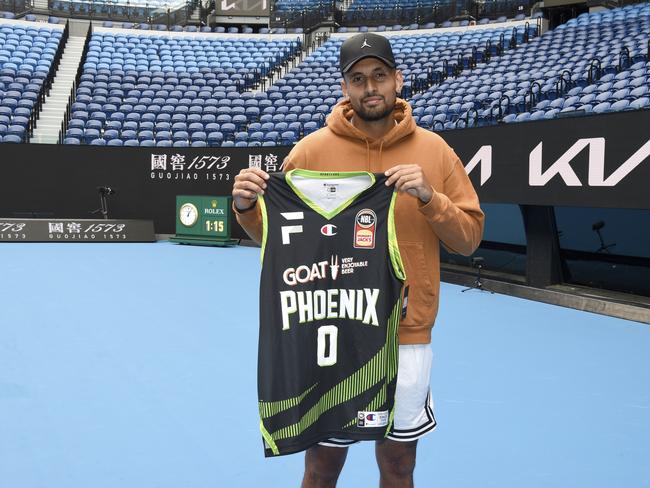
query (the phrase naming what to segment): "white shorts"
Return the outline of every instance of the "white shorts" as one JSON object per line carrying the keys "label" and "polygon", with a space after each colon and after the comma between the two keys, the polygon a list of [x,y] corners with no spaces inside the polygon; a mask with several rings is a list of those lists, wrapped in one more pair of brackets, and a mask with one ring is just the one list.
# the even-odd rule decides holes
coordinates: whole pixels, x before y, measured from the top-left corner
{"label": "white shorts", "polygon": [[[399,345],[399,361],[395,400],[395,411],[393,427],[387,438],[395,441],[404,442],[414,441],[436,428],[430,389],[430,381],[432,361],[432,350],[430,344],[420,344],[416,345]],[[353,440],[329,439],[318,444],[329,447],[346,447],[359,441]]]}

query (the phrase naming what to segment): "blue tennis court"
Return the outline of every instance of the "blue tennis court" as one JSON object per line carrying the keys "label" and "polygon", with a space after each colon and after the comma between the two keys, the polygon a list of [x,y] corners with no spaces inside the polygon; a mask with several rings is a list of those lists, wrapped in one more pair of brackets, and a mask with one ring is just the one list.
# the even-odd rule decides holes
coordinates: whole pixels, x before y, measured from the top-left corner
{"label": "blue tennis court", "polygon": [[[2,290],[0,308],[0,486],[10,488],[131,488],[278,487],[299,486],[303,463],[302,454],[265,460],[258,428],[256,385],[259,249],[243,247],[225,248],[190,247],[161,242],[154,244],[7,244],[0,248]],[[420,442],[415,486],[492,487],[650,487],[650,326],[510,297],[474,291],[460,294],[461,287],[442,284],[441,309],[433,335],[434,365],[432,384],[438,429]],[[377,486],[378,476],[372,443],[352,447],[338,486],[342,488]]]}

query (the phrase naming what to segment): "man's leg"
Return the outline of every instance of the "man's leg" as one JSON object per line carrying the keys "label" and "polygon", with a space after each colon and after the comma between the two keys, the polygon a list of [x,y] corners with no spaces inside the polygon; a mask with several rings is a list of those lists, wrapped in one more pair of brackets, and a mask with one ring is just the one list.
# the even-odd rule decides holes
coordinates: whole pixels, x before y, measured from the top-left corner
{"label": "man's leg", "polygon": [[408,442],[399,442],[388,439],[376,442],[376,457],[380,472],[380,488],[409,488],[413,487],[413,475],[416,459],[417,440]]}
{"label": "man's leg", "polygon": [[307,450],[305,454],[305,471],[302,483],[301,488],[334,488],[346,459],[348,447],[328,447],[316,445]]}

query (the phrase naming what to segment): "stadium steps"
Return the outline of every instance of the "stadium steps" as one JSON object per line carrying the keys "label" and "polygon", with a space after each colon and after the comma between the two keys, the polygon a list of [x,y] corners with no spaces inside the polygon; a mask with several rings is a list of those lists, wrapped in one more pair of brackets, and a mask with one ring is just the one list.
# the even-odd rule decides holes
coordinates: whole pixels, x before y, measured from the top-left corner
{"label": "stadium steps", "polygon": [[46,99],[39,116],[38,124],[29,142],[57,144],[62,123],[65,117],[67,104],[74,84],[77,71],[82,59],[85,37],[69,37],[49,95]]}
{"label": "stadium steps", "polygon": [[48,0],[34,0],[34,8],[40,11],[47,11],[49,8],[48,4]]}
{"label": "stadium steps", "polygon": [[197,7],[193,10],[188,19],[190,23],[197,25],[201,22],[200,11],[200,7],[198,4]]}
{"label": "stadium steps", "polygon": [[290,72],[298,66],[307,57],[307,52],[303,50],[300,50],[297,55],[294,64],[290,63],[287,65],[280,65],[274,77],[274,80],[271,84],[270,79],[266,79],[267,83],[263,85],[261,84],[256,87],[249,90],[252,94],[266,92],[268,88],[275,85],[277,81],[285,77],[286,74]]}

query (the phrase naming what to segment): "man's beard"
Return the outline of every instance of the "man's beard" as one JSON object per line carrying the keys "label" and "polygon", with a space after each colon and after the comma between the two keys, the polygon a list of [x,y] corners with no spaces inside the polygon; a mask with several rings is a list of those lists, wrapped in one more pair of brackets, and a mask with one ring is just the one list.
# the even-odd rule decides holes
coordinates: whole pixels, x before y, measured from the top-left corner
{"label": "man's beard", "polygon": [[361,102],[358,107],[354,107],[354,115],[367,122],[372,122],[381,120],[386,118],[392,114],[394,110],[395,105],[394,101],[392,105],[387,105],[385,110],[380,112],[370,111],[363,109],[363,102]]}

